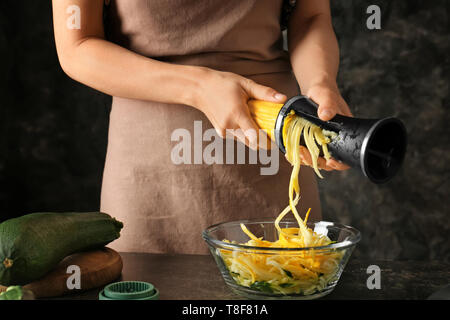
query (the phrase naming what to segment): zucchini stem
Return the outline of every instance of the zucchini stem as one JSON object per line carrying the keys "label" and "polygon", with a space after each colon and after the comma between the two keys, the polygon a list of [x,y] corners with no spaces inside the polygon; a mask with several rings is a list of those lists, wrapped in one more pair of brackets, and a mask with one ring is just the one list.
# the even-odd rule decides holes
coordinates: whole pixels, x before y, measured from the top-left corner
{"label": "zucchini stem", "polygon": [[8,258],[5,258],[3,262],[3,264],[5,267],[7,269],[11,267],[12,267],[13,263],[13,260]]}

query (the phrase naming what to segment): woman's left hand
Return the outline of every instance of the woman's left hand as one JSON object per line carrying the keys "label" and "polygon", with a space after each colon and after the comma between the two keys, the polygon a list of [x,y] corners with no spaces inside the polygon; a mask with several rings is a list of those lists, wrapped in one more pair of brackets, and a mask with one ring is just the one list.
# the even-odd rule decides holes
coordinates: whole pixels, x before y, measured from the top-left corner
{"label": "woman's left hand", "polygon": [[[347,104],[340,94],[339,89],[334,85],[321,84],[310,87],[306,93],[307,96],[319,105],[318,110],[318,115],[321,120],[326,121],[330,120],[337,114],[353,117]],[[337,170],[341,171],[349,169],[350,167],[332,158],[327,160],[319,156],[318,163],[319,168],[326,170],[326,171]],[[307,149],[303,147],[301,150],[301,155],[302,161],[308,165],[311,165],[311,157]]]}

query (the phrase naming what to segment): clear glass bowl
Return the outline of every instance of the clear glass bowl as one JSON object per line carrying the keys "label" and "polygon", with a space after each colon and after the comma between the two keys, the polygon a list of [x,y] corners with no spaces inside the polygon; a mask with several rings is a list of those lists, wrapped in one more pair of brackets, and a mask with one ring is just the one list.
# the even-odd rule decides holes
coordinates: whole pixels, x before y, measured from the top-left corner
{"label": "clear glass bowl", "polygon": [[[328,236],[333,243],[327,246],[298,248],[257,247],[244,245],[249,239],[240,226],[241,222],[256,236],[272,242],[278,240],[278,234],[272,218],[265,219],[245,220],[221,223],[211,226],[203,231],[202,236],[208,245],[213,256],[227,285],[237,294],[252,299],[314,299],[327,295],[334,289],[353,250],[360,239],[360,232],[352,227],[325,221],[308,223],[308,227],[319,234]],[[280,228],[297,228],[299,224],[294,220],[284,219],[280,224]]]}

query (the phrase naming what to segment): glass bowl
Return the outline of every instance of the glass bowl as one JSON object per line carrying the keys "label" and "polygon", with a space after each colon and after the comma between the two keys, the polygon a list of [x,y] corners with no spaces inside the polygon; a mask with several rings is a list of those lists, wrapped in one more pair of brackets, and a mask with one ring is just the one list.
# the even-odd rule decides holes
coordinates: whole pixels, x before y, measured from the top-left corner
{"label": "glass bowl", "polygon": [[[273,218],[262,219],[244,220],[221,223],[209,227],[203,231],[202,236],[206,242],[215,260],[226,283],[236,294],[252,299],[315,299],[329,294],[335,287],[354,248],[360,239],[360,232],[352,227],[336,223],[323,221],[307,223],[308,227],[318,234],[327,236],[333,243],[325,246],[317,247],[291,248],[259,247],[244,245],[249,239],[240,226],[241,222],[256,236],[272,242],[278,240],[278,234]],[[285,219],[279,223],[281,228],[298,228],[296,220]]]}

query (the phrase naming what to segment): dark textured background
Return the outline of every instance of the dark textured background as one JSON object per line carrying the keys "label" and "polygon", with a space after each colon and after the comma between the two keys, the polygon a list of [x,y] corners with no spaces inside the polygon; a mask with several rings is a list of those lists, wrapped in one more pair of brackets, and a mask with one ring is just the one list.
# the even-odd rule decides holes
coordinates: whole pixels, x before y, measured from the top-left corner
{"label": "dark textured background", "polygon": [[[449,9],[447,0],[359,1],[332,1],[335,30],[340,41],[341,61],[339,85],[354,114],[360,117],[398,116],[405,122],[409,136],[409,144],[405,164],[398,176],[386,185],[378,186],[371,184],[355,170],[328,174],[320,184],[325,219],[349,224],[361,230],[363,238],[354,255],[374,259],[387,259],[450,260],[449,171],[449,108]],[[51,1],[25,1],[1,0],[0,8],[0,220],[26,213],[38,211],[94,210],[98,208],[101,179],[106,148],[110,98],[71,80],[64,74],[58,64],[52,32]],[[382,10],[382,30],[369,31],[366,27],[366,7],[371,4],[378,4]]]}

